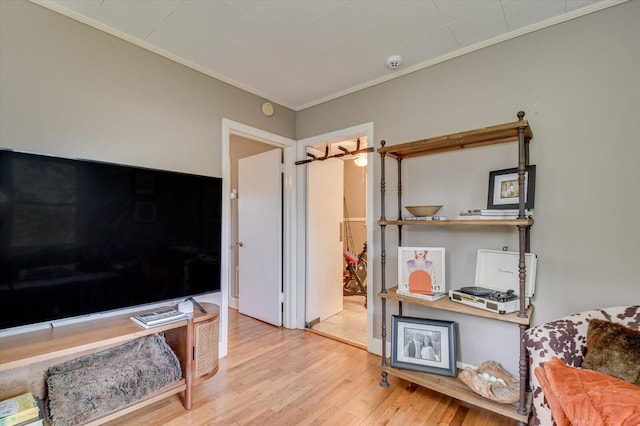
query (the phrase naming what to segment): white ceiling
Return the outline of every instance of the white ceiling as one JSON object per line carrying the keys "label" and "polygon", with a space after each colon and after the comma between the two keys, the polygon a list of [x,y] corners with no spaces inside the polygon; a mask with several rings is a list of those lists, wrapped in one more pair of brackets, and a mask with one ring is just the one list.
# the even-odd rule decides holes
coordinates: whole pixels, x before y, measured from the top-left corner
{"label": "white ceiling", "polygon": [[[105,31],[264,98],[297,111],[346,94],[426,67],[477,49],[617,4],[627,0],[236,0],[31,0],[34,2]],[[402,65],[392,72],[385,65],[390,55],[402,55]]]}

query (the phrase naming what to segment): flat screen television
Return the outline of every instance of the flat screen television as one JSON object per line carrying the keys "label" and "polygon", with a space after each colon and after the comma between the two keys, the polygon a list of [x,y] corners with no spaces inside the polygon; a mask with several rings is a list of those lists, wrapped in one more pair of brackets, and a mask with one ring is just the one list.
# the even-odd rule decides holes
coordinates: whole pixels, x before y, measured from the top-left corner
{"label": "flat screen television", "polygon": [[0,149],[0,317],[0,329],[4,329],[187,297],[220,290],[221,218],[221,178],[203,176],[91,161],[62,158]]}

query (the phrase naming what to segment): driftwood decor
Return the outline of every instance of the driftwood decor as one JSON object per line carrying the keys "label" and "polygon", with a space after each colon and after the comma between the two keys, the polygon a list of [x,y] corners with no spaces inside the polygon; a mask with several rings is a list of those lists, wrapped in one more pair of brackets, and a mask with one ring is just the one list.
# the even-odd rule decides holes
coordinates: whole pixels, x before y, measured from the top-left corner
{"label": "driftwood decor", "polygon": [[500,364],[494,361],[484,361],[477,370],[467,367],[458,376],[464,383],[481,396],[502,403],[513,403],[519,401],[519,380],[511,376],[504,370]]}

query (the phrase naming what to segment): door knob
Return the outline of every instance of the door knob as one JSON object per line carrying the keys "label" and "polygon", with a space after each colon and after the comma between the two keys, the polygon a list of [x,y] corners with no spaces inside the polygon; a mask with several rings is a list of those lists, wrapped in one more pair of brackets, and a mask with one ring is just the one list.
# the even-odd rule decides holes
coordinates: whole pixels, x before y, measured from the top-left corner
{"label": "door knob", "polygon": [[239,247],[243,247],[244,243],[243,245],[243,242],[239,242],[235,243],[235,246]]}

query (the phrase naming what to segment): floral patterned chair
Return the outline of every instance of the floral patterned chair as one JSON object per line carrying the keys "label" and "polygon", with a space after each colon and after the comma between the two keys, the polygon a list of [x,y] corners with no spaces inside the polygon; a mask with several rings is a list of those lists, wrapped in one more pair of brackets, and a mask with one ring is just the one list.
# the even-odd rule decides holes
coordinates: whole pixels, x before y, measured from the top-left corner
{"label": "floral patterned chair", "polygon": [[531,328],[526,331],[523,338],[525,346],[528,352],[530,365],[530,379],[533,390],[533,396],[532,417],[529,424],[535,425],[550,426],[556,424],[553,418],[541,387],[533,371],[536,367],[540,367],[553,356],[558,356],[567,366],[580,367],[586,351],[588,320],[595,318],[619,323],[634,329],[640,329],[640,305],[635,306],[620,306],[584,311]]}

